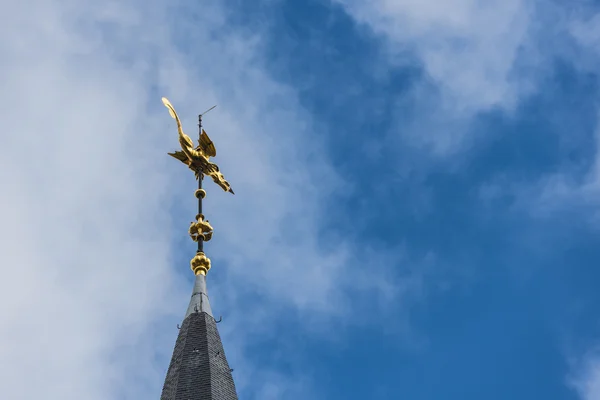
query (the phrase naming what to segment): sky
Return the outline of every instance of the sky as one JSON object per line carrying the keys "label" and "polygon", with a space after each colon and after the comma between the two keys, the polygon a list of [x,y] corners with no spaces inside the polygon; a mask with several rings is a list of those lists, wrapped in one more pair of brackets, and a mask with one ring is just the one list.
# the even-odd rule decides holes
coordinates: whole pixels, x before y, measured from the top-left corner
{"label": "sky", "polygon": [[203,121],[218,150],[215,160],[235,191],[235,197],[208,181],[204,210],[216,232],[204,249],[213,262],[207,279],[211,301],[240,399],[600,400],[600,114],[600,5],[599,1],[511,0],[286,0],[159,1],[27,0],[1,3],[0,26],[0,178],[2,193],[0,252],[0,385],[5,399],[158,399],[194,281],[188,262],[196,250],[186,231],[196,212],[194,174],[165,154],[178,148],[175,124],[159,99],[168,97],[182,118],[184,130],[194,137],[198,113],[218,104]]}

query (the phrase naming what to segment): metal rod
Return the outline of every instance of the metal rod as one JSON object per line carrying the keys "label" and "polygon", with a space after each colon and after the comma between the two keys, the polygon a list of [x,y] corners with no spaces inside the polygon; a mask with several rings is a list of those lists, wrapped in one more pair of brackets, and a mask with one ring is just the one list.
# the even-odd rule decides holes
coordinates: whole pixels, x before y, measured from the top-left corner
{"label": "metal rod", "polygon": [[[198,239],[198,244],[197,253],[199,253],[203,252],[203,244],[204,242],[201,236]],[[202,196],[198,196],[198,214],[202,214],[203,213],[202,208]],[[202,115],[199,115],[198,119],[199,135],[199,143],[202,130]],[[198,189],[201,190],[202,186],[203,174],[200,172],[198,179]]]}

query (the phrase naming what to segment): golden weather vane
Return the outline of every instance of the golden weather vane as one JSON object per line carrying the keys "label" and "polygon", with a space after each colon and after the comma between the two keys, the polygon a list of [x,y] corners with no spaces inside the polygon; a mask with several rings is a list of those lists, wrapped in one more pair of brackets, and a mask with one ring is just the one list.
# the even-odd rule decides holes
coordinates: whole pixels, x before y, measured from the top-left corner
{"label": "golden weather vane", "polygon": [[168,154],[184,163],[194,172],[197,179],[201,179],[200,174],[209,175],[216,184],[220,186],[223,190],[234,193],[230,185],[225,179],[216,164],[210,162],[209,159],[216,156],[216,150],[214,144],[202,128],[201,131],[199,145],[195,148],[191,138],[183,132],[182,126],[179,118],[174,108],[169,101],[164,96],[161,101],[169,110],[171,117],[175,119],[177,123],[179,136],[179,142],[183,151],[177,151]]}
{"label": "golden weather vane", "polygon": [[216,164],[209,161],[211,157],[216,157],[216,150],[213,143],[201,126],[201,121],[202,113],[199,117],[199,125],[200,133],[198,146],[194,147],[194,144],[191,138],[183,132],[182,126],[179,118],[174,108],[166,97],[162,97],[163,104],[167,107],[172,118],[176,120],[178,129],[179,141],[182,150],[173,152],[168,154],[184,163],[194,172],[199,184],[199,187],[195,194],[199,202],[199,210],[195,221],[191,223],[188,233],[193,240],[198,243],[198,249],[196,255],[191,261],[191,268],[196,275],[200,274],[206,275],[211,266],[210,259],[203,253],[203,242],[208,241],[212,238],[213,228],[205,218],[202,212],[202,200],[207,193],[202,189],[202,181],[204,175],[210,176],[214,182],[218,185],[225,191],[234,193],[230,185],[224,177]]}

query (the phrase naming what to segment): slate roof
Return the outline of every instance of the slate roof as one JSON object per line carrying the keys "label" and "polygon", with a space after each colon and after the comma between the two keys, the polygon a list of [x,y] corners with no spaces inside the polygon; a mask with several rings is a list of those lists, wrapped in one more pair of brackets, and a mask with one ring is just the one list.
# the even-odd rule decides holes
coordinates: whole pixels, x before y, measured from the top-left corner
{"label": "slate roof", "polygon": [[212,315],[206,289],[206,278],[202,275],[197,275],[191,301],[181,326],[163,388],[161,400],[238,400],[230,368],[227,362],[215,319]]}

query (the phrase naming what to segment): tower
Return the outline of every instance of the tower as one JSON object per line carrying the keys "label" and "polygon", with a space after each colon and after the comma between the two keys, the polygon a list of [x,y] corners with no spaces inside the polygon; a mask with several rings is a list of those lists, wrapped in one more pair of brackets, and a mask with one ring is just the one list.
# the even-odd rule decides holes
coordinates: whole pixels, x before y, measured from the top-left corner
{"label": "tower", "polygon": [[199,117],[199,145],[194,147],[192,140],[184,133],[178,116],[170,102],[163,97],[162,102],[169,110],[170,115],[177,121],[179,140],[182,150],[169,154],[187,165],[195,174],[199,186],[194,195],[198,200],[198,214],[195,221],[190,224],[189,235],[198,245],[196,254],[189,263],[195,276],[195,281],[190,302],[181,324],[170,364],[166,376],[160,400],[238,400],[231,370],[227,361],[217,327],[217,322],[212,314],[206,286],[206,276],[211,266],[210,260],[204,253],[203,244],[212,238],[213,229],[208,220],[205,220],[202,210],[202,201],[207,192],[201,187],[204,176],[210,176],[214,182],[224,190],[233,193],[229,184],[224,178],[217,165],[208,160],[217,155],[214,145],[202,127],[202,113]]}

